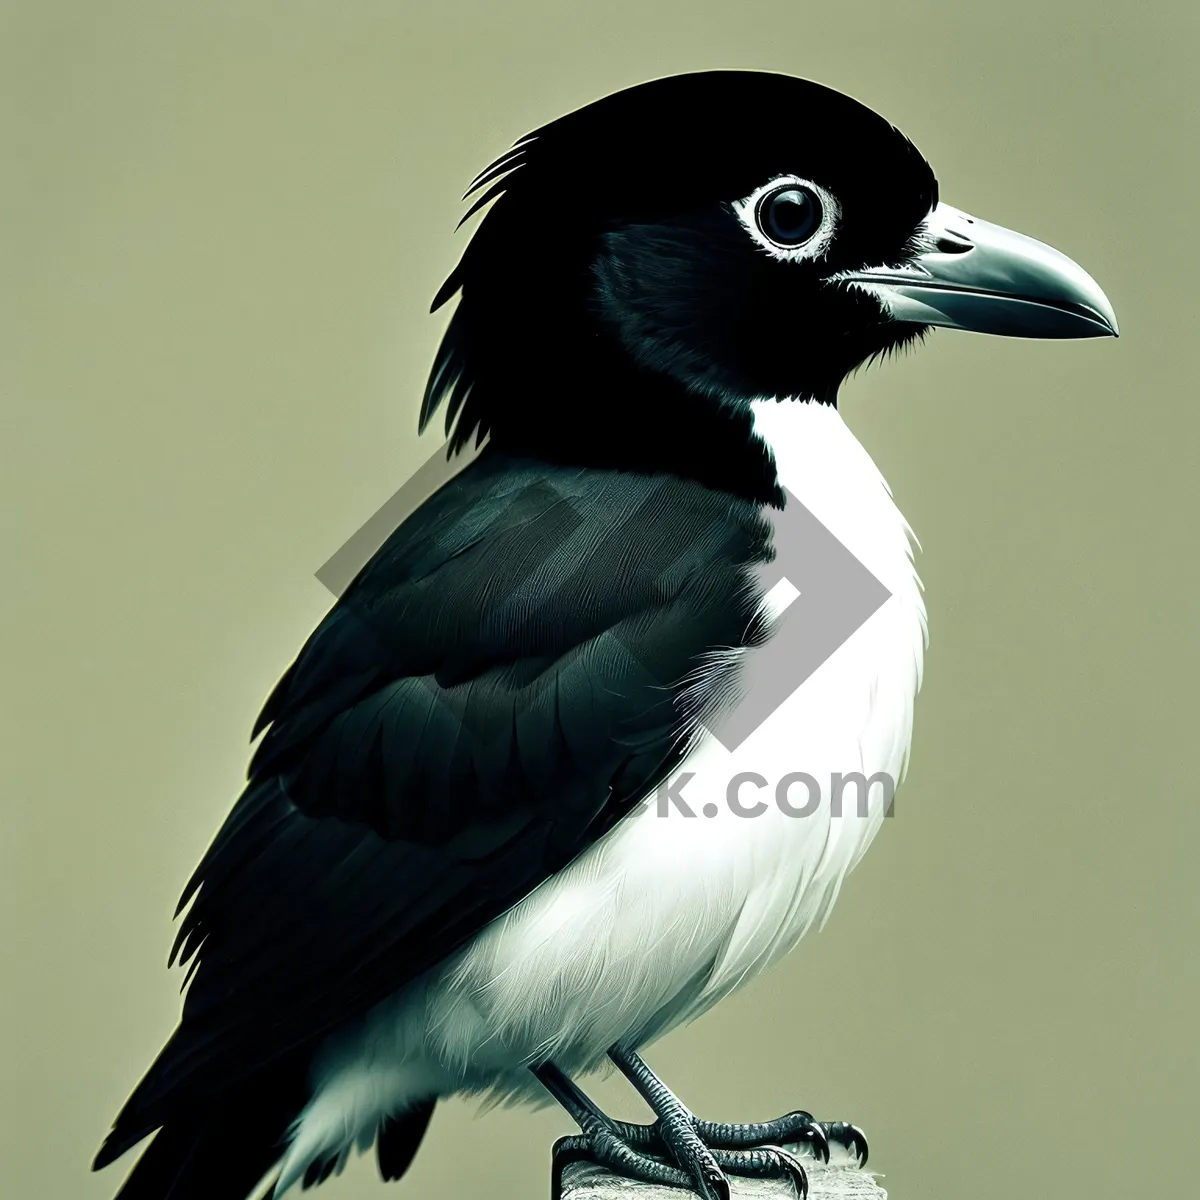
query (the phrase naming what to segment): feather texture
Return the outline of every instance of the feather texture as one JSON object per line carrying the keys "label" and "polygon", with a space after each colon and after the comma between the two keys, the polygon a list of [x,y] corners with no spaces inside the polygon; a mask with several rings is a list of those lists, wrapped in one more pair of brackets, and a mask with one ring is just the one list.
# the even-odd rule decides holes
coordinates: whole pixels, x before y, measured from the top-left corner
{"label": "feather texture", "polygon": [[[702,733],[667,781],[690,777],[680,793],[697,816],[661,815],[655,800],[624,819],[575,861],[482,931],[462,950],[329,1039],[316,1059],[318,1084],[288,1155],[285,1177],[299,1176],[312,1157],[346,1145],[346,1127],[365,1139],[393,1108],[402,1111],[423,1096],[464,1091],[498,1102],[544,1103],[547,1098],[524,1067],[546,1056],[569,1072],[596,1069],[613,1043],[640,1046],[703,1012],[788,952],[808,930],[827,919],[843,879],[883,825],[886,796],[877,786],[861,811],[855,791],[847,792],[840,816],[833,809],[831,780],[836,772],[886,773],[898,782],[905,770],[926,636],[925,613],[911,555],[910,532],[876,467],[833,409],[815,403],[756,404],[756,429],[773,445],[781,479],[892,592],[892,597],[734,753]],[[729,811],[728,782],[744,771],[763,777],[771,787],[745,799],[771,799],[779,780],[802,770],[820,782],[823,795],[810,817],[789,817],[772,804],[753,820]],[[770,655],[771,642],[734,651],[734,656]]]}

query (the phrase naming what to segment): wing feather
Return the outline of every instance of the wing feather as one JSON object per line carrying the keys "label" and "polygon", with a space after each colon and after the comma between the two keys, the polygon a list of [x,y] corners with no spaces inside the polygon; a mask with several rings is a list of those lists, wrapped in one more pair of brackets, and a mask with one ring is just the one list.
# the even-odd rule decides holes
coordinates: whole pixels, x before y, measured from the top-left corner
{"label": "wing feather", "polygon": [[208,1102],[368,1008],[444,958],[590,845],[666,774],[684,750],[678,699],[698,664],[716,648],[743,644],[751,629],[747,569],[767,554],[767,532],[756,507],[681,480],[517,462],[486,452],[396,531],[317,628],[264,706],[247,786],[183,892],[185,914],[170,957],[192,971],[181,1024],[119,1117],[112,1145],[130,1145],[181,1107]]}

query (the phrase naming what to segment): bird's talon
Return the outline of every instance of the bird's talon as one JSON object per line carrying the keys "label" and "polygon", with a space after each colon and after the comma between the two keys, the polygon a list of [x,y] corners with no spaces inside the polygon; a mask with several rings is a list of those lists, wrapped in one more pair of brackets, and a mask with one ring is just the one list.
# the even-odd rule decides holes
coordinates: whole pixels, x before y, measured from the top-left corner
{"label": "bird's talon", "polygon": [[788,1115],[783,1121],[794,1120],[801,1122],[797,1130],[797,1140],[807,1142],[812,1148],[814,1155],[827,1165],[830,1160],[830,1147],[828,1138],[822,1124],[814,1119],[809,1113],[798,1111]]}
{"label": "bird's talon", "polygon": [[821,1124],[827,1139],[837,1142],[855,1154],[860,1169],[866,1166],[869,1154],[869,1147],[865,1133],[858,1126],[844,1122],[826,1122]]}
{"label": "bird's talon", "polygon": [[807,1172],[797,1157],[781,1147],[766,1147],[776,1158],[780,1166],[790,1177],[798,1200],[807,1200],[809,1189],[809,1184]]}
{"label": "bird's talon", "polygon": [[806,1200],[809,1188],[807,1172],[798,1158],[790,1152],[777,1145],[764,1145],[753,1149],[713,1151],[714,1157],[723,1168],[732,1173],[753,1178],[776,1178],[787,1176],[791,1181],[797,1200]]}

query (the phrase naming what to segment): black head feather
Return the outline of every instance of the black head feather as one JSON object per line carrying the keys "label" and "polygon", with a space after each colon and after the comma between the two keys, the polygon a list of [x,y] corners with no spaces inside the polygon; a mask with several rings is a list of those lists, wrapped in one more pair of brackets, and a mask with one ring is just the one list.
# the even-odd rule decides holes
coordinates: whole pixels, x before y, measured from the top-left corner
{"label": "black head feather", "polygon": [[[570,442],[573,454],[634,465],[635,440],[656,458],[668,431],[675,441],[697,424],[734,420],[740,403],[759,395],[806,396],[833,401],[840,381],[860,363],[914,336],[921,327],[885,321],[872,301],[845,289],[824,288],[825,277],[845,269],[905,261],[917,227],[937,201],[937,182],[928,164],[907,138],[871,109],[827,87],[790,76],[747,71],[714,71],[658,79],[611,95],[527,134],[476,178],[464,199],[476,195],[468,216],[492,202],[465,252],[434,300],[434,310],[461,293],[433,367],[420,415],[422,429],[443,404],[452,453],[474,437],[553,456]],[[732,206],[777,176],[810,179],[837,200],[837,230],[819,260],[780,262],[755,243]]]}

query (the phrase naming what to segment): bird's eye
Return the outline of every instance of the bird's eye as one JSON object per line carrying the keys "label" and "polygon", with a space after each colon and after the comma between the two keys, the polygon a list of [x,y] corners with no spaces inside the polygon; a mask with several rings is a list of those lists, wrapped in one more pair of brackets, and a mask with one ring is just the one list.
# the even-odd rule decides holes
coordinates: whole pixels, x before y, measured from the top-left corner
{"label": "bird's eye", "polygon": [[738,220],[758,245],[776,260],[788,262],[813,261],[826,256],[840,224],[841,209],[836,196],[820,184],[796,175],[785,175],[772,178],[744,198],[733,202],[731,207]]}
{"label": "bird's eye", "polygon": [[766,193],[757,204],[756,220],[762,233],[776,245],[785,248],[798,247],[809,241],[822,225],[823,212],[820,200],[814,191],[804,186],[789,184]]}

